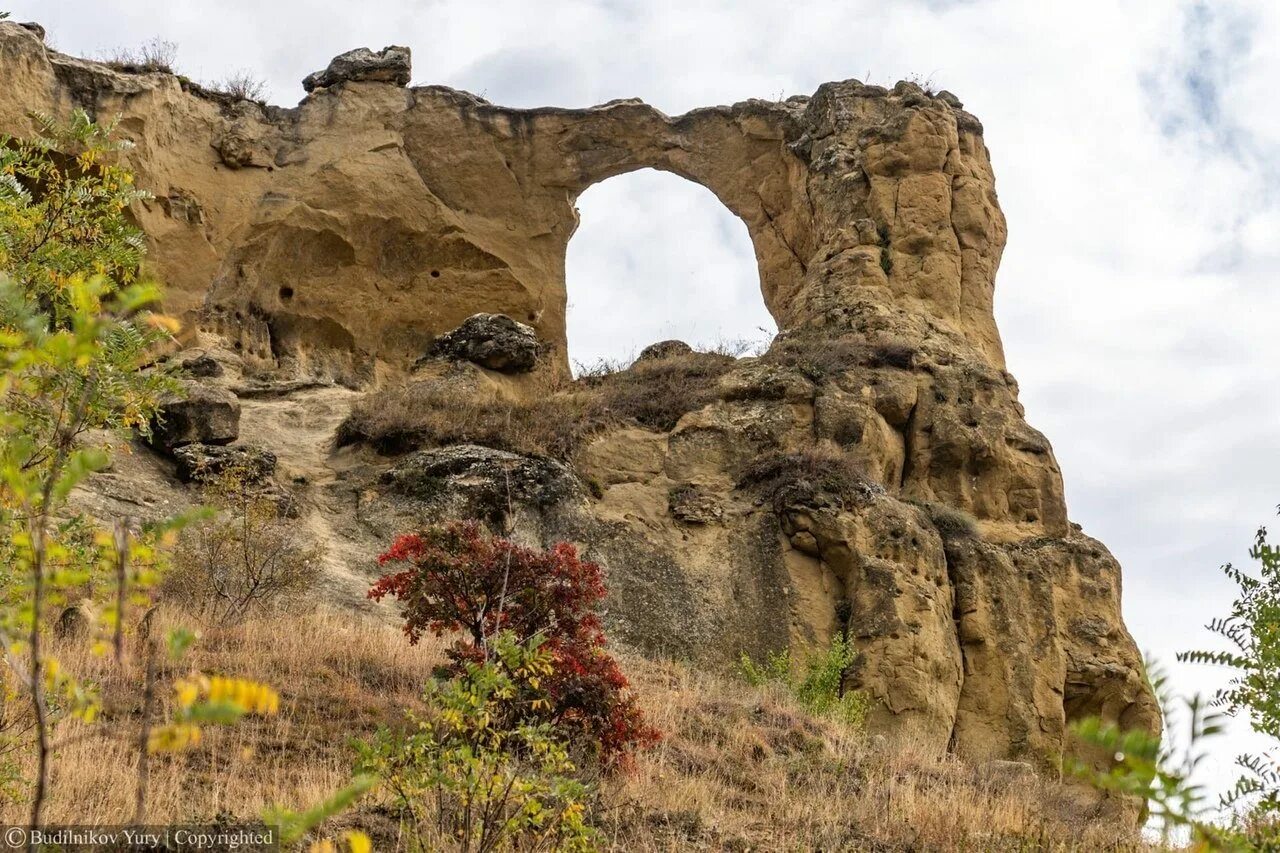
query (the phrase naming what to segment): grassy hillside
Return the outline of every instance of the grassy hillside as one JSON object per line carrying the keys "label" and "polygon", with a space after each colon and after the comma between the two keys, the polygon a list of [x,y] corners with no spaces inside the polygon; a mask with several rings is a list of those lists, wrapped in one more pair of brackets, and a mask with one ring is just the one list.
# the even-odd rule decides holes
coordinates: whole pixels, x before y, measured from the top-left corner
{"label": "grassy hillside", "polygon": [[[608,850],[1143,850],[1126,829],[1091,819],[1063,786],[924,755],[906,745],[891,745],[806,713],[780,691],[623,654],[621,658],[650,720],[666,733],[630,774],[601,779],[593,817]],[[353,754],[348,741],[403,719],[403,709],[417,706],[419,687],[439,657],[440,647],[428,641],[412,648],[396,628],[373,615],[319,610],[306,614],[263,617],[229,630],[207,632],[180,674],[190,664],[208,672],[259,675],[279,688],[283,701],[279,715],[209,732],[198,749],[156,757],[152,772],[149,821],[158,822],[252,818],[273,801],[299,807],[314,803],[349,780]],[[132,814],[135,744],[93,736],[65,746],[56,768],[49,819],[60,823],[92,814],[101,822],[126,822]],[[398,848],[398,821],[376,791],[340,819],[340,826],[360,826],[373,836],[377,850]],[[111,666],[84,650],[65,645],[60,651],[68,665],[96,670],[103,693],[112,693]],[[9,804],[0,810],[3,822],[21,822],[24,807]]]}

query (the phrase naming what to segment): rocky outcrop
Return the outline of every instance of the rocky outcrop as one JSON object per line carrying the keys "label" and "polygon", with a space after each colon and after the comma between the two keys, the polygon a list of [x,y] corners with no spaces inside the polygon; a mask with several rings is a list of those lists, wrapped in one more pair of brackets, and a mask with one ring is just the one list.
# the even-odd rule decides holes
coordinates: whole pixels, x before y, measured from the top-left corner
{"label": "rocky outcrop", "polygon": [[646,346],[637,357],[636,361],[658,360],[687,355],[693,353],[692,347],[683,341],[675,340],[665,340]]}
{"label": "rocky outcrop", "polygon": [[[812,96],[703,108],[673,118],[633,99],[586,109],[508,109],[442,86],[404,87],[409,71],[393,52],[347,54],[312,82],[309,96],[293,110],[218,102],[164,74],[126,75],[51,51],[31,31],[0,23],[0,131],[30,131],[29,110],[121,114],[139,184],[165,200],[135,209],[174,312],[236,354],[242,381],[261,372],[294,383],[286,395],[254,399],[252,417],[271,424],[272,450],[295,466],[308,459],[309,523],[351,565],[366,564],[403,527],[451,515],[471,515],[526,541],[573,540],[609,571],[611,634],[646,650],[728,667],[740,656],[790,648],[798,659],[843,631],[860,651],[847,682],[873,698],[872,726],[978,761],[1019,761],[1053,774],[1063,756],[1079,754],[1068,723],[1091,714],[1154,731],[1160,723],[1139,655],[1120,618],[1120,570],[1105,548],[1068,521],[1061,473],[1048,440],[1026,422],[992,314],[993,289],[1006,234],[981,125],[954,96],[902,82],[890,90],[852,80],[821,85]],[[692,354],[665,341],[624,374],[570,385],[565,344],[565,249],[577,223],[574,200],[593,183],[646,166],[672,172],[709,188],[748,227],[758,258],[762,297],[783,331],[767,353],[698,374],[674,370]],[[402,432],[420,438],[443,434],[438,418],[474,419],[446,432],[495,444],[425,448],[396,460],[348,447],[320,462],[289,439],[341,418],[311,404],[351,399],[313,379],[369,390],[400,380],[428,348],[441,357],[414,374],[438,416],[434,429]],[[543,421],[578,411],[592,421],[556,458],[512,452],[530,437],[499,435],[501,424],[532,431],[539,405],[555,403]],[[387,418],[414,418],[411,394]],[[180,440],[210,442],[195,426]]]}
{"label": "rocky outcrop", "polygon": [[533,369],[543,348],[532,328],[501,314],[480,313],[469,317],[457,328],[437,338],[428,349],[427,357],[448,358],[464,360],[495,371],[510,373],[526,373]]}
{"label": "rocky outcrop", "polygon": [[312,73],[301,82],[306,92],[349,82],[382,82],[405,87],[409,83],[411,75],[411,50],[406,46],[388,46],[377,52],[364,47],[352,50],[335,57],[324,70]]}
{"label": "rocky outcrop", "polygon": [[179,481],[186,483],[215,481],[223,474],[230,472],[241,482],[249,485],[261,483],[273,475],[277,464],[277,457],[273,452],[250,446],[222,446],[200,443],[192,443],[175,449],[172,454],[176,462],[176,475]]}
{"label": "rocky outcrop", "polygon": [[169,452],[188,444],[224,445],[235,441],[238,436],[241,407],[235,395],[223,388],[186,381],[183,385],[182,394],[163,402],[151,426],[150,443],[158,449]]}

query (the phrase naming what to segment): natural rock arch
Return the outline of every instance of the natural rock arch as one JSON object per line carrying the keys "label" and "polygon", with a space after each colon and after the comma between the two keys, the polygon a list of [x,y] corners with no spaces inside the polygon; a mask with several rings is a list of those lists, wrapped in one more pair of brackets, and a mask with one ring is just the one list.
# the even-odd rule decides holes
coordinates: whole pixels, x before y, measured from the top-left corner
{"label": "natural rock arch", "polygon": [[[608,428],[575,456],[575,469],[534,455],[518,457],[532,470],[534,532],[581,542],[610,569],[612,629],[639,647],[727,667],[742,650],[810,649],[844,628],[861,654],[850,680],[874,700],[873,725],[976,760],[1020,758],[1052,774],[1074,752],[1067,723],[1090,712],[1155,732],[1160,720],[1137,650],[1120,617],[1120,566],[1068,519],[1060,470],[1047,439],[1026,423],[993,319],[992,293],[1006,234],[981,125],[953,96],[901,82],[891,90],[854,81],[823,84],[812,97],[699,109],[673,119],[635,100],[586,109],[512,110],[442,86],[406,88],[408,51],[363,52],[325,77],[298,107],[286,110],[212,94],[168,74],[124,74],[49,50],[33,30],[0,22],[0,131],[31,133],[30,109],[65,116],[74,106],[122,117],[121,132],[136,143],[127,163],[158,200],[134,210],[151,243],[150,258],[192,334],[220,334],[238,350],[235,368],[250,377],[258,368],[369,387],[402,377],[435,339],[481,311],[508,315],[496,322],[554,353],[530,373],[509,376],[462,368],[515,401],[533,399],[566,370],[564,261],[578,194],[597,181],[643,166],[669,171],[707,187],[746,224],[754,242],[764,300],[783,331],[775,357],[736,362],[670,429]],[[342,507],[382,504],[392,514],[423,489],[394,493],[396,482],[493,467],[493,447],[424,450],[369,481],[333,484]],[[746,476],[761,458],[788,464],[817,451],[862,467],[859,481],[766,500]]]}
{"label": "natural rock arch", "polygon": [[951,96],[932,97],[908,83],[891,91],[853,81],[822,86],[814,97],[699,109],[673,118],[635,100],[586,109],[510,110],[444,87],[401,88],[393,83],[348,81],[314,91],[297,108],[286,110],[210,96],[170,75],[127,75],[48,51],[30,31],[8,25],[3,43],[14,96],[0,101],[0,124],[16,131],[28,128],[31,106],[59,113],[87,103],[101,114],[123,113],[123,128],[137,144],[130,163],[160,199],[139,213],[175,309],[192,316],[203,310],[219,318],[220,328],[240,336],[243,351],[269,362],[288,358],[307,370],[371,376],[375,364],[403,365],[430,339],[478,310],[502,310],[531,325],[563,354],[564,251],[573,227],[573,199],[594,182],[643,166],[673,172],[707,188],[747,224],[756,250],[764,300],[782,329],[847,320],[850,306],[865,298],[937,324],[999,367],[1004,362],[991,311],[991,291],[1005,235],[980,126]]}
{"label": "natural rock arch", "polygon": [[776,322],[764,302],[756,252],[747,225],[703,186],[668,172],[643,168],[598,181],[574,200],[580,219],[568,244],[566,262],[568,356],[576,368],[601,362],[623,364],[653,342],[675,338],[698,346],[747,351],[766,345],[776,330]]}

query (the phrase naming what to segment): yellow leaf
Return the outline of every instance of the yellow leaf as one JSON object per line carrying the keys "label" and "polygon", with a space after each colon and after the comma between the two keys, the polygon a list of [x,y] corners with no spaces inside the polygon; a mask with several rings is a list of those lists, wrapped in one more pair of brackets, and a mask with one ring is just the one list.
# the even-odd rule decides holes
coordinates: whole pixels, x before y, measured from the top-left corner
{"label": "yellow leaf", "polygon": [[154,328],[158,328],[173,334],[177,334],[181,329],[181,322],[175,318],[166,315],[151,313],[145,317],[145,322]]}
{"label": "yellow leaf", "polygon": [[190,708],[195,702],[199,695],[199,684],[195,682],[183,679],[175,684],[175,698],[178,705],[183,708]]}

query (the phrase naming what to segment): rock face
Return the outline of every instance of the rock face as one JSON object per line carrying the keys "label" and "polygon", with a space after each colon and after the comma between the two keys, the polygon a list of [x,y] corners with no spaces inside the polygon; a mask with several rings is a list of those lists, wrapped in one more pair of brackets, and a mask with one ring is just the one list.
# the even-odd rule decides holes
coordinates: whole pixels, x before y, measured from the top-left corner
{"label": "rock face", "polygon": [[[367,561],[407,524],[470,513],[532,541],[575,540],[610,573],[610,630],[624,642],[716,666],[785,647],[799,657],[845,631],[861,653],[848,682],[874,699],[873,727],[978,761],[1024,761],[1049,774],[1079,749],[1067,733],[1070,721],[1094,714],[1154,731],[1160,720],[1135,646],[1120,618],[1120,569],[1107,550],[1068,521],[1061,473],[1046,437],[1027,424],[992,315],[992,295],[1006,233],[981,124],[950,94],[932,95],[907,82],[887,89],[852,80],[822,85],[813,96],[703,108],[672,118],[634,99],[586,109],[507,109],[438,85],[405,89],[408,53],[353,51],[310,80],[311,94],[293,110],[221,103],[164,74],[128,75],[50,51],[31,30],[0,23],[0,131],[30,132],[28,112],[120,114],[139,184],[164,200],[134,210],[150,241],[152,265],[169,287],[169,308],[237,354],[244,372],[265,371],[368,389],[396,381],[434,341],[464,363],[423,368],[453,390],[430,399],[531,406],[567,380],[564,254],[577,222],[574,200],[592,184],[641,167],[667,170],[707,187],[746,224],[756,249],[763,299],[783,331],[768,352],[713,373],[672,427],[647,425],[615,407],[563,463],[474,445],[427,449],[399,460],[341,457],[306,475],[315,486],[307,520],[352,562]],[[310,400],[302,393],[285,400],[256,400],[253,413],[287,431],[295,422],[272,412]],[[665,343],[645,361],[651,378],[689,354]],[[181,441],[229,441],[235,430],[192,428],[179,431]],[[563,393],[578,403],[604,392],[580,384]],[[547,357],[529,362],[532,345],[546,345]],[[283,441],[280,460],[304,455]]]}

